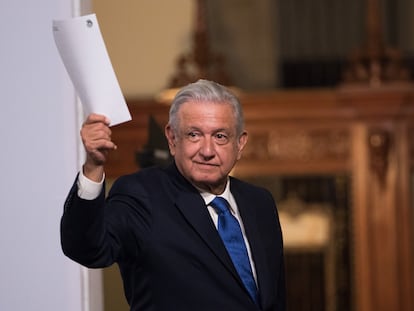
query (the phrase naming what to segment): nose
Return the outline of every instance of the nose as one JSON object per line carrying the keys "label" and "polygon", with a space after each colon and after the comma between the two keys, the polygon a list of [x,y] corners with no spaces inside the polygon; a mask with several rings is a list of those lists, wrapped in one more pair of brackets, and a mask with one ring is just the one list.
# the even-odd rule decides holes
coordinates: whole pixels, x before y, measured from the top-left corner
{"label": "nose", "polygon": [[201,143],[199,153],[200,151],[200,155],[207,159],[213,158],[215,154],[215,145],[213,139],[209,137],[204,137]]}

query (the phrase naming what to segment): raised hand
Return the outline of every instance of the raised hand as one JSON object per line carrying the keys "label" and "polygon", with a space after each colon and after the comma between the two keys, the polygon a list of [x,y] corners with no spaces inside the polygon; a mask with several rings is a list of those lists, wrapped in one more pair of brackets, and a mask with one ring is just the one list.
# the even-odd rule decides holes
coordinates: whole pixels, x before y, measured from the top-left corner
{"label": "raised hand", "polygon": [[110,121],[106,116],[95,114],[90,114],[84,122],[80,131],[81,138],[86,152],[86,161],[83,168],[84,175],[90,179],[95,181],[99,181],[102,179],[104,170],[103,167],[107,159],[108,154],[110,150],[114,150],[118,147],[111,141],[111,130],[109,127]]}

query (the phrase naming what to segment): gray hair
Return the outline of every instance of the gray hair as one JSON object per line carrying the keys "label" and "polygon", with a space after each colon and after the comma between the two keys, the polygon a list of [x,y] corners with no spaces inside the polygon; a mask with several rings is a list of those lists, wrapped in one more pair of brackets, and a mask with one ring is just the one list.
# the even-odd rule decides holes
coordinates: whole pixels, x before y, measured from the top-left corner
{"label": "gray hair", "polygon": [[169,124],[176,134],[180,123],[177,116],[181,105],[187,102],[211,102],[225,104],[232,106],[236,122],[236,127],[237,135],[240,135],[244,129],[244,119],[241,105],[237,97],[225,87],[215,82],[207,80],[201,79],[196,82],[188,84],[179,90],[172,102],[169,114]]}

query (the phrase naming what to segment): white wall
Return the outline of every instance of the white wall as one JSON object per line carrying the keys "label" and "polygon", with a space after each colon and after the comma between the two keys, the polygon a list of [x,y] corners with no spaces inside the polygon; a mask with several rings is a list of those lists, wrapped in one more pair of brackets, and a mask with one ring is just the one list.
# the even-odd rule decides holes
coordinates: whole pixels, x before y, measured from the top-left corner
{"label": "white wall", "polygon": [[82,309],[81,278],[79,266],[66,258],[61,252],[59,234],[59,224],[64,199],[70,187],[77,169],[78,130],[76,117],[75,100],[73,89],[57,53],[52,36],[51,19],[71,17],[74,5],[72,0],[16,0],[10,1],[2,0],[0,4],[0,95],[0,174],[0,310],[78,311]]}

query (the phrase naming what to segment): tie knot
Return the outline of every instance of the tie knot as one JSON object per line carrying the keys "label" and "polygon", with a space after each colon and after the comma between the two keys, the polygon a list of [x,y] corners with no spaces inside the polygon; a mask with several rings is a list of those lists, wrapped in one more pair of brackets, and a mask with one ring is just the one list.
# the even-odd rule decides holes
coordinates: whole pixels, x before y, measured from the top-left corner
{"label": "tie knot", "polygon": [[214,199],[210,204],[216,211],[218,214],[222,214],[226,212],[229,212],[229,204],[227,200],[225,198],[216,196]]}

